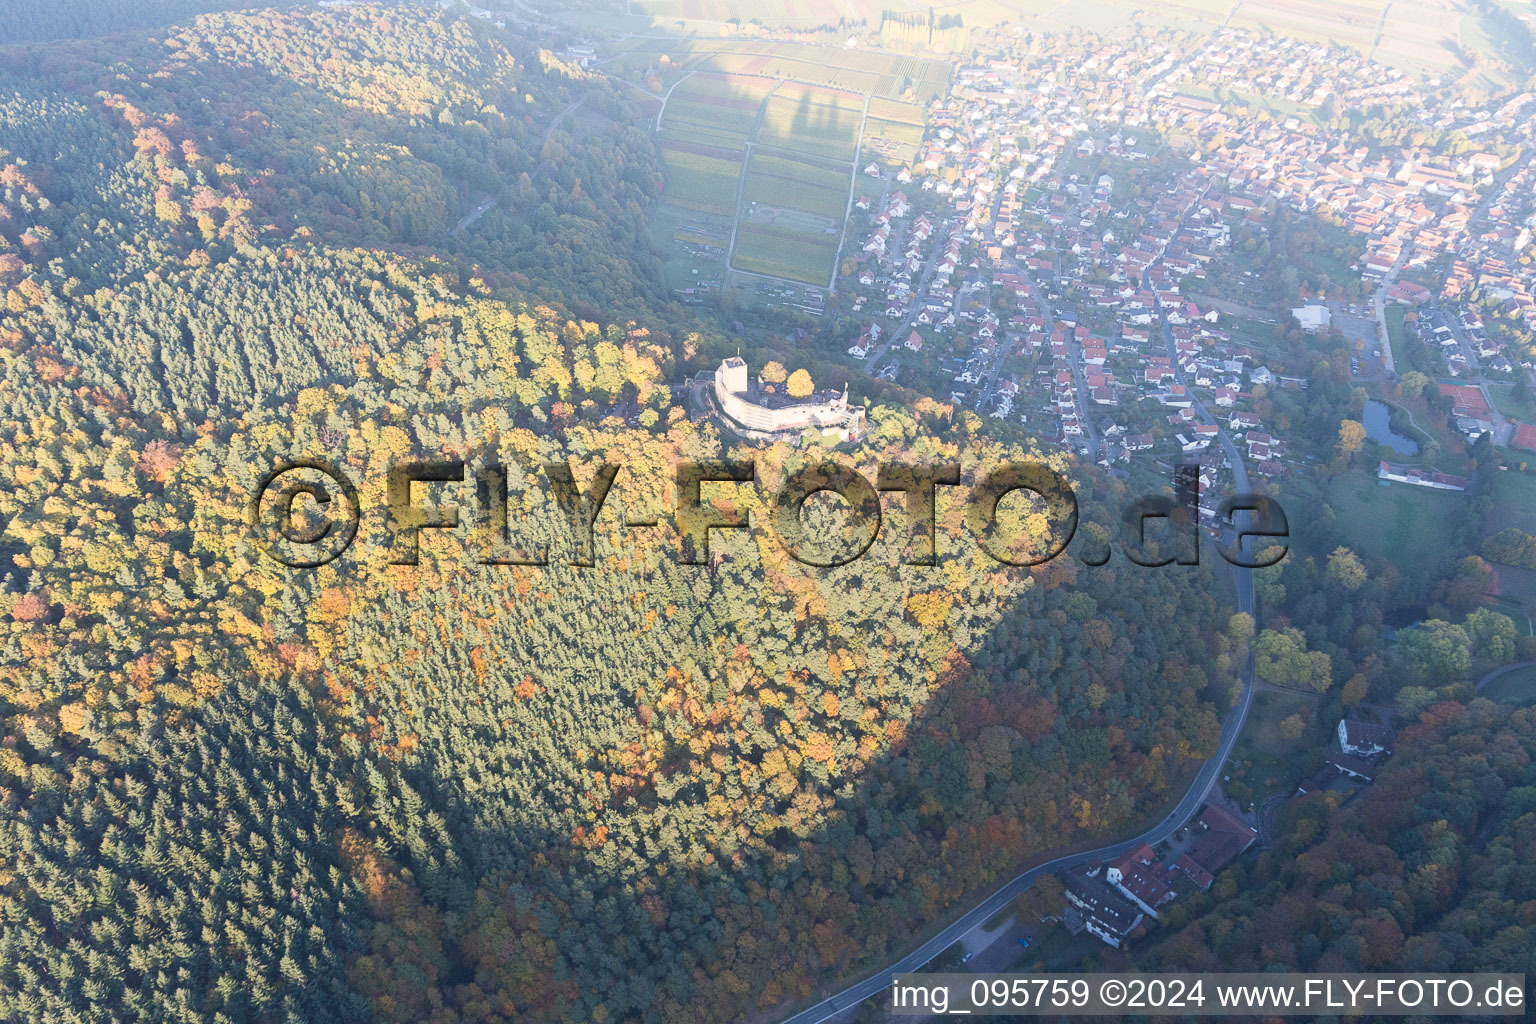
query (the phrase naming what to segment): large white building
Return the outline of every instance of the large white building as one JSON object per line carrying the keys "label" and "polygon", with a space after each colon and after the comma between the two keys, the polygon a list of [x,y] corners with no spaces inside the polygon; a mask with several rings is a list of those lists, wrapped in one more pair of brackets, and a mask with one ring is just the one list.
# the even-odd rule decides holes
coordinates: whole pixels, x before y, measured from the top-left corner
{"label": "large white building", "polygon": [[714,376],[714,398],[719,411],[745,431],[771,435],[796,434],[813,429],[837,434],[844,441],[860,438],[865,431],[865,407],[848,404],[847,386],[840,392],[830,389],[817,391],[804,398],[791,397],[782,385],[768,385],[759,377],[751,379],[744,360],[738,356],[725,358]]}
{"label": "large white building", "polygon": [[1328,328],[1331,322],[1331,314],[1327,305],[1309,304],[1304,306],[1290,309],[1291,314],[1305,332],[1315,333]]}

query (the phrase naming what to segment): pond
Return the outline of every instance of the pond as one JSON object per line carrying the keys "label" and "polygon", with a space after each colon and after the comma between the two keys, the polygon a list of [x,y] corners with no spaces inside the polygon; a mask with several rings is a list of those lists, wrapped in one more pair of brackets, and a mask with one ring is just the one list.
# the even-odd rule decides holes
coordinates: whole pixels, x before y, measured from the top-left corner
{"label": "pond", "polygon": [[1413,455],[1419,453],[1419,444],[1412,439],[1397,433],[1392,429],[1390,418],[1390,407],[1379,400],[1369,400],[1366,404],[1363,415],[1363,424],[1368,438],[1380,444],[1387,445],[1400,455]]}

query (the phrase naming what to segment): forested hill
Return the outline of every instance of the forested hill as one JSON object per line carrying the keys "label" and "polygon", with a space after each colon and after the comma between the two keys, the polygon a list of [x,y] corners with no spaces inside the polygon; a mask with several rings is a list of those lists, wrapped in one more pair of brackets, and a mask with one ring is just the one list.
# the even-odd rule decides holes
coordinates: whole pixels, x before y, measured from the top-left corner
{"label": "forested hill", "polygon": [[1447,701],[1434,705],[1400,737],[1391,764],[1347,811],[1336,794],[1318,793],[1288,805],[1280,844],[1216,881],[1213,901],[1204,896],[1169,916],[1176,930],[1153,948],[1145,965],[1155,970],[1482,972],[1530,973],[1536,969],[1536,710],[1513,710],[1475,698],[1467,704]]}
{"label": "forested hill", "polygon": [[[431,16],[418,7],[351,6],[331,9],[213,14],[153,36],[5,48],[0,88],[5,123],[6,204],[17,252],[39,270],[95,288],[138,277],[151,267],[163,278],[252,246],[310,241],[453,254],[523,294],[561,302],[583,317],[608,319],[642,310],[662,296],[657,265],[641,227],[661,180],[652,144],[629,120],[616,91],[600,77],[583,75],[530,48],[514,55],[505,36],[471,17]],[[448,231],[482,195],[500,200],[470,231],[450,239]],[[549,129],[578,97],[585,117]]]}
{"label": "forested hill", "polygon": [[[0,453],[0,1019],[36,1021],[638,1021],[750,1019],[893,949],[959,901],[1041,851],[1127,829],[1177,794],[1193,759],[1212,753],[1252,628],[1228,609],[1212,568],[1086,567],[1071,554],[1029,572],[988,561],[968,538],[957,501],[940,515],[940,565],[908,567],[899,515],[864,558],[832,571],[799,566],[763,531],[719,539],[711,566],[681,565],[672,534],[618,529],[655,508],[677,459],[751,455],[766,485],[715,503],[747,513],[805,453],[780,445],[747,453],[689,419],[666,385],[693,344],[666,315],[639,232],[658,181],[651,143],[605,113],[618,101],[608,88],[509,48],[484,26],[412,7],[211,15],[154,36],[7,49],[0,119],[0,399],[7,415]],[[386,466],[407,454],[575,462],[584,488],[600,458],[626,467],[597,529],[597,569],[569,568],[568,533],[532,474],[513,473],[511,521],[555,556],[550,568],[478,565],[459,536],[427,536],[419,565],[389,566],[383,519]],[[289,571],[260,553],[245,517],[259,475],[293,456],[331,459],[359,486],[363,519],[352,551],[318,571]],[[1066,458],[992,440],[977,418],[925,401],[910,409],[872,408],[869,441],[850,457],[870,477],[877,459],[959,459],[974,468],[1030,455],[1076,475]],[[1112,480],[1081,479],[1082,537],[1101,540],[1132,496]],[[505,202],[457,241],[445,235],[466,191],[484,188]],[[595,116],[532,153],[553,118],[577,99]]]}
{"label": "forested hill", "polygon": [[[197,14],[220,10],[246,8],[252,6],[247,0],[52,0],[48,2],[18,1],[0,5],[0,39],[7,42],[38,41],[115,35],[189,20]],[[265,5],[270,7],[291,6],[290,1]]]}

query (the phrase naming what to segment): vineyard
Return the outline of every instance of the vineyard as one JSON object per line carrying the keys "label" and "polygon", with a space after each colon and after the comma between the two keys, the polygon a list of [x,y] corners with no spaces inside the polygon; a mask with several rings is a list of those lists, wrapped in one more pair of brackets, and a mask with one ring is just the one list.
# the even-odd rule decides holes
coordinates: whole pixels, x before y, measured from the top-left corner
{"label": "vineyard", "polygon": [[685,209],[728,216],[733,214],[742,153],[738,150],[719,149],[664,139],[661,150],[665,173],[664,195],[668,202]]}
{"label": "vineyard", "polygon": [[848,161],[854,158],[863,108],[862,98],[849,93],[832,91],[791,83],[784,86],[768,98],[757,140],[766,145]]}
{"label": "vineyard", "polygon": [[837,234],[819,234],[786,227],[770,227],[744,222],[739,225],[733,264],[738,269],[810,284],[825,285],[830,275],[837,242]]}
{"label": "vineyard", "polygon": [[619,73],[659,62],[664,55],[674,67],[716,74],[795,81],[879,97],[906,100],[924,107],[945,91],[951,67],[946,60],[781,41],[729,38],[630,38],[614,45],[614,70]]}
{"label": "vineyard", "polygon": [[664,138],[739,148],[748,138],[764,98],[772,92],[776,83],[758,78],[699,73],[679,82],[672,91],[664,112],[661,129]]}
{"label": "vineyard", "polygon": [[[823,287],[831,275],[857,163],[873,160],[894,167],[913,163],[925,130],[928,102],[946,90],[951,66],[944,60],[799,43],[701,36],[685,38],[632,37],[611,45],[608,72],[635,81],[646,78],[648,91],[668,97],[659,119],[659,142],[664,175],[662,219],[719,218],[726,231],[735,219],[738,229],[727,267]],[[667,277],[678,284],[705,280],[718,270],[710,245],[663,231],[657,241],[672,252]],[[750,158],[743,177],[742,160]]]}
{"label": "vineyard", "polygon": [[762,0],[635,0],[632,9],[660,18],[676,18],[717,22],[761,20],[768,23],[809,27],[835,24],[848,17],[860,20],[878,19],[884,0]]}
{"label": "vineyard", "polygon": [[806,160],[768,154],[759,150],[753,154],[747,173],[745,197],[747,201],[802,211],[826,218],[837,224],[841,221],[847,208],[850,174],[848,167],[837,168],[825,166]]}

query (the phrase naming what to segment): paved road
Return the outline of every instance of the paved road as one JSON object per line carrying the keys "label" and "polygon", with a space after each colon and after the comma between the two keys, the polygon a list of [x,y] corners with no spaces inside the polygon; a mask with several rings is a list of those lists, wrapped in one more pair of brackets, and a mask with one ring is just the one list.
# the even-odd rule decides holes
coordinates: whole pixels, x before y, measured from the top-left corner
{"label": "paved road", "polygon": [[585,101],[585,95],[563,109],[545,128],[533,149],[534,154],[540,153],[547,143],[553,131],[563,119],[580,107]]}
{"label": "paved road", "polygon": [[[1250,652],[1241,699],[1228,715],[1222,730],[1218,751],[1203,766],[1185,795],[1159,824],[1137,836],[1090,851],[1058,857],[1024,871],[904,957],[847,988],[784,1020],[783,1024],[818,1024],[890,988],[894,977],[914,972],[968,933],[1005,909],[1017,896],[1042,875],[1082,865],[1090,861],[1112,859],[1144,842],[1154,846],[1166,839],[1195,814],[1208,797],[1232,751],[1250,709],[1254,688],[1253,660]],[[1231,567],[1237,585],[1239,609],[1253,616],[1255,610],[1251,570]],[[1233,463],[1234,475],[1240,493],[1248,491],[1248,478],[1240,456],[1223,429],[1220,435]],[[1251,540],[1244,540],[1245,551],[1251,549]]]}
{"label": "paved road", "polygon": [[1511,672],[1536,666],[1536,661],[1526,661],[1509,664],[1494,670],[1483,677],[1476,685],[1476,690],[1480,692],[1486,685]]}
{"label": "paved road", "polygon": [[[938,257],[945,244],[953,225],[952,220],[944,220],[939,223],[930,237],[932,241],[932,250],[913,291],[913,297],[904,320],[896,322],[887,332],[885,341],[866,357],[865,373],[872,376],[877,372],[879,361],[893,345],[904,343],[921,306],[925,302],[934,269],[939,261]],[[889,177],[885,187],[889,189]]]}
{"label": "paved road", "polygon": [[1478,387],[1489,412],[1488,418],[1493,426],[1493,444],[1500,446],[1508,446],[1515,427],[1502,413],[1494,403],[1486,377],[1482,372],[1476,349],[1466,335],[1461,321],[1460,312],[1453,314],[1440,308],[1437,301],[1433,301],[1424,308],[1430,310],[1432,324],[1438,321],[1445,324],[1451,331],[1468,362],[1468,366],[1475,376],[1454,379],[1450,382]]}
{"label": "paved road", "polygon": [[[1090,448],[1090,462],[1097,459],[1100,448],[1097,432],[1088,413],[1086,383],[1081,354],[1072,332],[1068,332],[1068,357],[1074,383],[1074,402],[1079,422],[1086,434]],[[1021,265],[1018,271],[1028,283],[1030,296],[1039,307],[1048,338],[1054,334],[1056,325],[1053,309],[1045,292],[1027,266]]]}
{"label": "paved road", "polygon": [[[664,97],[656,94],[634,83],[622,78],[614,77],[610,79],[618,84],[640,92],[646,96],[653,99],[664,102]],[[601,61],[588,67],[594,67],[602,63]]]}
{"label": "paved road", "polygon": [[[454,237],[467,228],[487,212],[499,203],[495,196],[487,196],[468,214],[462,218],[448,233],[449,237]],[[582,97],[562,110],[549,124],[539,138],[533,149],[535,153],[540,152],[548,141],[555,127],[568,115],[581,106],[586,97]],[[537,178],[543,171],[542,167],[532,177]]]}
{"label": "paved road", "polygon": [[[1466,336],[1458,316],[1447,315],[1440,309],[1438,296],[1427,305],[1433,314],[1442,315],[1472,369],[1478,375],[1470,381],[1480,388],[1491,413],[1490,417],[1494,425],[1493,440],[1496,445],[1507,446],[1515,429],[1493,403],[1477,352]],[[1499,196],[1509,177],[1520,171],[1527,161],[1517,161],[1494,178],[1468,219],[1468,230],[1475,230],[1475,226],[1484,219],[1495,198]]]}
{"label": "paved road", "polygon": [[454,237],[472,224],[484,214],[497,205],[497,199],[493,196],[488,196],[479,203],[475,209],[461,219],[448,233],[449,237]]}
{"label": "paved road", "polygon": [[[1169,837],[1205,803],[1233,749],[1249,713],[1255,688],[1253,657],[1250,650],[1241,698],[1224,723],[1217,752],[1202,766],[1193,783],[1167,817],[1141,835],[1094,850],[1059,857],[1025,870],[900,960],[787,1019],[782,1024],[818,1024],[888,989],[895,977],[916,971],[944,950],[1004,910],[1022,892],[1040,876],[1099,860],[1112,859],[1144,842],[1154,846]],[[1193,406],[1206,422],[1218,424],[1218,437],[1231,464],[1237,493],[1249,493],[1250,483],[1245,464],[1231,438],[1201,401],[1196,400]],[[1236,584],[1239,610],[1256,617],[1252,570],[1230,567]],[[1244,538],[1243,552],[1252,554],[1252,538]],[[1171,347],[1171,332],[1166,335]]]}

